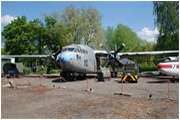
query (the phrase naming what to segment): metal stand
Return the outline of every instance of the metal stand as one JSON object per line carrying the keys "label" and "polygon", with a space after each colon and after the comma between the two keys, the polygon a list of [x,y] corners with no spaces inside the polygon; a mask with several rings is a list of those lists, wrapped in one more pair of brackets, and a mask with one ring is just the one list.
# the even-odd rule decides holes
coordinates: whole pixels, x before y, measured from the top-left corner
{"label": "metal stand", "polygon": [[122,84],[121,91],[123,97],[123,80],[121,80],[122,82]]}
{"label": "metal stand", "polygon": [[166,101],[176,101],[178,100],[170,99],[170,79],[168,82],[168,99],[167,97]]}
{"label": "metal stand", "polygon": [[61,81],[62,77],[60,75],[60,90],[61,88]]}

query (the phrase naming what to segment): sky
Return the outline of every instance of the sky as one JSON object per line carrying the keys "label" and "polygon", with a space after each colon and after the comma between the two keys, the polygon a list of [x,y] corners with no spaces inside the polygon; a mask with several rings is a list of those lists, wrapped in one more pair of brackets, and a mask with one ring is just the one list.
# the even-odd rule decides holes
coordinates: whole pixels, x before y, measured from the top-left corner
{"label": "sky", "polygon": [[103,29],[107,29],[108,26],[113,26],[115,29],[119,23],[125,25],[137,33],[137,34],[141,39],[146,40],[149,42],[154,42],[156,37],[159,33],[157,29],[154,25],[154,20],[155,16],[153,16],[153,3],[150,1],[137,1],[139,2],[133,1],[27,1],[1,1],[1,31],[3,31],[4,26],[5,26],[13,20],[20,16],[20,17],[24,15],[27,17],[27,21],[33,20],[38,18],[39,19],[43,20],[42,12],[43,13],[49,13],[55,10],[60,11],[58,10],[63,11],[66,6],[71,4],[78,8],[82,6],[87,7],[92,6],[96,8],[101,14],[103,17],[101,22]]}

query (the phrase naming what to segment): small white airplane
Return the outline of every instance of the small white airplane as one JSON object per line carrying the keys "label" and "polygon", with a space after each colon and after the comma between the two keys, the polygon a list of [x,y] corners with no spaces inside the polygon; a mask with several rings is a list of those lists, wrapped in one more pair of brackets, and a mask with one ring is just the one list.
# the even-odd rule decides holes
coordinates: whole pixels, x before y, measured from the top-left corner
{"label": "small white airplane", "polygon": [[177,57],[170,57],[165,60],[165,61],[158,64],[158,68],[159,72],[166,75],[173,76],[173,79],[175,77],[179,77],[179,56]]}
{"label": "small white airplane", "polygon": [[[101,68],[103,68],[109,61],[112,62],[116,61],[122,68],[123,64],[119,61],[120,57],[127,57],[146,56],[159,55],[166,54],[170,54],[179,53],[179,50],[167,51],[161,51],[141,52],[121,53],[118,52],[121,51],[125,45],[123,44],[115,51],[111,51],[111,52],[106,49],[104,45],[101,44],[100,47],[104,49],[106,51],[94,50],[88,46],[84,45],[77,44],[73,44],[71,45],[65,46],[64,48],[57,51],[56,53],[52,54],[46,46],[44,47],[47,52],[50,55],[11,55],[5,56],[3,57],[22,58],[34,58],[38,59],[42,58],[49,59],[49,58],[57,64],[62,71],[61,74],[62,77],[71,78],[73,78],[75,81],[77,76],[84,76],[88,73],[96,73],[99,81],[103,76]],[[107,57],[107,59],[101,66],[100,64],[100,57]]]}

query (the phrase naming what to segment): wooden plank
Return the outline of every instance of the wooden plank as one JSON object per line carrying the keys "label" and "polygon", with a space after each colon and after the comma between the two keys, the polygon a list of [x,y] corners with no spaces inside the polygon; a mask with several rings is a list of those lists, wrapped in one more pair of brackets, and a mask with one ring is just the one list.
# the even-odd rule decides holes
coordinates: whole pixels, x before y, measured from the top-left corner
{"label": "wooden plank", "polygon": [[132,93],[125,93],[124,91],[122,95],[122,92],[117,92],[113,94],[115,95],[119,95],[128,96],[132,96]]}

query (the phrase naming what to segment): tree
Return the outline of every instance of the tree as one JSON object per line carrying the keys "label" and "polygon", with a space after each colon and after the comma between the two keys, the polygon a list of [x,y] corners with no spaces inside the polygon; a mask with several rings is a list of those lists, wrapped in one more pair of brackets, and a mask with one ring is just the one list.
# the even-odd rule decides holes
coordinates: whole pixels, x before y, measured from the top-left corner
{"label": "tree", "polygon": [[[27,17],[23,16],[13,21],[9,24],[5,26],[3,31],[2,34],[5,38],[6,39],[5,44],[5,51],[9,53],[7,54],[14,55],[30,55],[41,54],[45,54],[45,52],[43,48],[43,46],[48,45],[48,46],[52,52],[56,52],[57,50],[61,48],[61,41],[59,33],[56,31],[50,29],[52,26],[56,21],[55,20],[50,18],[46,18],[46,25],[45,25],[38,19],[34,19],[33,21],[29,21],[29,23],[27,23],[26,18]],[[19,60],[24,62],[25,65],[32,66],[34,63],[35,65],[35,59],[19,59]],[[42,64],[42,61],[39,62]]]}
{"label": "tree", "polygon": [[[59,25],[57,23],[58,19],[57,18],[56,11],[54,11],[51,15],[43,14],[45,15],[45,19],[46,27],[48,30],[48,36],[46,38],[48,42],[48,44],[47,42],[48,47],[52,53],[54,53],[58,51],[58,50],[62,48],[63,44],[62,35],[62,31],[58,29],[56,29],[57,27],[55,26]],[[57,65],[52,62],[51,62],[46,66],[48,66],[47,73],[49,73],[50,69],[54,68],[58,68]]]}
{"label": "tree", "polygon": [[[21,16],[23,17],[18,17],[18,18],[7,25],[5,26],[3,31],[2,34],[5,38],[6,39],[5,44],[5,51],[9,53],[11,55],[31,55],[35,54],[37,50],[36,49],[34,43],[34,38],[33,40],[34,32],[32,28],[32,23],[28,24],[25,16]],[[34,61],[29,59],[27,60],[23,60],[26,65],[28,64],[32,66],[32,61]]]}
{"label": "tree", "polygon": [[56,29],[57,23],[57,18],[53,18],[53,16],[47,16],[49,15],[45,16],[45,23],[46,23],[45,27],[47,28],[47,33],[48,31],[46,38],[47,43],[46,43],[51,50],[52,52],[56,52],[58,50],[62,48],[63,44],[62,32],[58,29]]}
{"label": "tree", "polygon": [[114,43],[115,43],[115,38],[116,32],[114,28],[113,29],[113,25],[111,28],[109,25],[106,31],[106,35],[105,39],[106,43],[108,46],[107,46],[109,50],[115,50],[115,46],[116,47]]}
{"label": "tree", "polygon": [[[35,33],[33,30],[34,23],[30,21],[30,23],[27,23],[26,18],[25,16],[21,16],[23,17],[18,17],[18,19],[11,22],[11,23],[4,27],[2,34],[6,39],[5,44],[5,51],[9,53],[11,55],[32,55],[37,53],[37,50],[35,46],[35,41],[34,37]],[[31,67],[34,60],[30,59],[19,59],[16,61],[23,61],[25,65],[30,65]]]}
{"label": "tree", "polygon": [[[126,26],[122,25],[123,24],[118,24],[117,28],[109,27],[109,25],[106,31],[106,37],[105,37],[107,48],[109,48],[109,50],[116,50],[123,42],[126,46],[119,52],[130,52],[153,51],[154,49],[154,44],[150,43],[145,40],[141,40],[136,34],[135,32]],[[133,58],[129,58],[138,63],[145,64],[152,64],[152,62],[146,62],[151,58],[149,57],[137,57]]]}
{"label": "tree", "polygon": [[155,19],[155,26],[159,27],[158,28],[160,33],[157,40],[156,50],[175,50],[179,49],[179,1],[155,1],[153,2],[154,6],[154,15],[156,16]]}
{"label": "tree", "polygon": [[5,48],[1,48],[1,55],[7,55],[7,54],[4,49]]}
{"label": "tree", "polygon": [[132,49],[134,49],[136,45],[140,44],[139,43],[139,39],[136,34],[136,33],[126,26],[122,25],[123,24],[119,24],[118,23],[117,28],[114,29],[113,27],[108,27],[106,33],[106,38],[105,38],[109,47],[110,50],[114,50],[118,48],[116,47],[118,47],[123,43],[127,46],[123,48],[121,52],[125,52],[132,51]]}
{"label": "tree", "polygon": [[5,48],[4,47],[4,44],[6,39],[5,38],[5,37],[1,35],[1,47]]}
{"label": "tree", "polygon": [[67,45],[74,43],[75,44],[84,44],[93,46],[95,45],[99,45],[99,43],[103,42],[104,38],[104,31],[102,27],[101,26],[101,22],[102,16],[98,11],[98,10],[90,6],[91,7],[86,8],[84,7],[78,8],[74,7],[76,6],[70,5],[66,7],[62,13],[54,11],[51,13],[49,14],[51,15],[43,14],[47,17],[50,17],[56,20],[56,23],[52,29],[59,30],[62,36],[61,37],[63,41],[62,42],[64,46]]}

